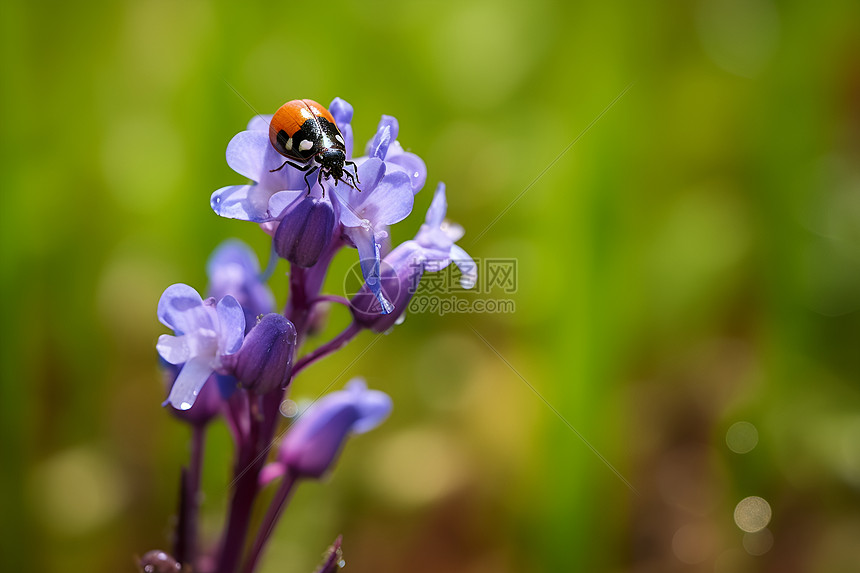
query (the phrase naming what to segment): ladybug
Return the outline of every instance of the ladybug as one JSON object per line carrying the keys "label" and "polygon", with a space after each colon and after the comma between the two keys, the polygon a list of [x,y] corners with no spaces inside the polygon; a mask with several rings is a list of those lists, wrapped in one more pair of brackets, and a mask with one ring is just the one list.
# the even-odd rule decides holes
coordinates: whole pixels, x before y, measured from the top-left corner
{"label": "ladybug", "polygon": [[[309,194],[311,186],[308,179],[314,172],[318,172],[317,178],[320,185],[323,179],[334,178],[335,182],[342,181],[351,187],[358,189],[355,183],[359,183],[355,162],[346,160],[345,141],[331,114],[325,107],[310,99],[289,101],[280,107],[272,118],[269,128],[269,139],[276,152],[287,158],[281,166],[270,171],[278,171],[287,165],[306,172],[305,179]],[[352,165],[353,173],[345,170],[344,165]]]}

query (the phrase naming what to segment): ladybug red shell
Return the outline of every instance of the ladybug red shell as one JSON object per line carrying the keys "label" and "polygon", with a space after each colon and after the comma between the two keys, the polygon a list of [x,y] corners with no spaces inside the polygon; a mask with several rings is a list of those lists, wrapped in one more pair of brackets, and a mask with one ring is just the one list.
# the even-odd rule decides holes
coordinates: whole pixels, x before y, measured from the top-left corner
{"label": "ladybug red shell", "polygon": [[[269,139],[274,149],[287,159],[282,165],[273,171],[277,171],[287,165],[306,172],[305,179],[310,193],[308,177],[318,170],[317,181],[321,184],[323,179],[334,178],[335,182],[341,181],[355,188],[357,180],[357,173],[354,162],[346,160],[345,141],[332,115],[325,107],[310,99],[291,100],[279,108],[272,118],[269,130]],[[353,165],[353,173],[344,170],[345,165]]]}

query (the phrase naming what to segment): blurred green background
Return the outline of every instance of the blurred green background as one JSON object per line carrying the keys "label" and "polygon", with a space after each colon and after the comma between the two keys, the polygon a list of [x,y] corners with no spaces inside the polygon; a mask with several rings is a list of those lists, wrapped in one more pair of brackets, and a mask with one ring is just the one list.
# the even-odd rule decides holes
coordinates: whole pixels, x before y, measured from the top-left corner
{"label": "blurred green background", "polygon": [[[448,184],[449,216],[468,230],[461,244],[473,257],[517,259],[517,292],[461,295],[515,300],[516,313],[416,314],[362,354],[374,337],[365,333],[339,354],[305,372],[293,387],[297,401],[360,374],[395,398],[395,414],[382,428],[352,440],[329,481],[302,485],[275,535],[262,571],[308,573],[336,534],[342,533],[349,572],[841,572],[860,570],[860,75],[860,4],[853,0],[774,2],[770,0],[572,3],[547,1],[253,3],[148,1],[67,3],[7,1],[2,7],[2,301],[2,495],[0,543],[4,571],[133,571],[132,555],[168,546],[179,468],[187,459],[188,430],[158,406],[164,395],[155,362],[156,302],[165,287],[179,281],[204,289],[206,256],[225,237],[241,237],[265,257],[267,237],[252,224],[216,218],[207,203],[213,189],[243,182],[223,161],[226,144],[254,113],[228,84],[263,114],[293,98],[344,98],[355,106],[354,133],[362,146],[384,112],[400,119],[400,142],[426,160],[429,176],[411,217],[393,229],[396,242],[413,236],[439,180]],[[204,530],[213,537],[221,524],[231,452],[226,429],[220,424],[211,433],[205,475]],[[773,512],[765,530],[744,534],[745,504],[750,495],[764,498]],[[328,289],[338,293],[354,253],[337,258]],[[338,307],[316,345],[345,325],[348,315]],[[632,83],[632,87],[554,164],[555,159]],[[272,279],[280,303],[284,302],[286,265]]]}

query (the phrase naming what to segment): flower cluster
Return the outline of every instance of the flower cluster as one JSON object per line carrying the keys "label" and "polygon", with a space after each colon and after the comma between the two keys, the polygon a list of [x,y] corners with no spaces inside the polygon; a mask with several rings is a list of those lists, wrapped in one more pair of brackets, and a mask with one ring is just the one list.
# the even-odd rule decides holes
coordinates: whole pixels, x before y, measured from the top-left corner
{"label": "flower cluster", "polygon": [[[456,243],[464,230],[446,220],[445,186],[439,184],[418,235],[392,249],[389,229],[413,212],[414,198],[426,182],[425,162],[398,143],[399,125],[393,117],[384,116],[361,156],[353,156],[352,106],[337,97],[328,107],[360,185],[338,185],[338,178],[309,177],[292,163],[282,168],[284,158],[269,141],[270,116],[257,116],[227,144],[227,164],[250,182],[221,188],[211,195],[210,205],[218,216],[257,223],[271,242],[272,261],[263,273],[251,248],[237,241],[227,241],[214,252],[207,266],[209,281],[205,299],[191,286],[176,283],[165,290],[158,304],[158,319],[174,333],[161,335],[156,346],[166,374],[167,396],[164,404],[192,427],[192,458],[182,474],[179,517],[172,555],[150,551],[140,568],[151,567],[156,557],[198,572],[252,573],[295,485],[301,480],[318,479],[330,471],[349,436],[366,432],[380,424],[392,410],[391,398],[358,379],[310,404],[283,433],[282,407],[297,376],[315,362],[337,351],[362,331],[384,332],[400,321],[423,273],[441,270],[453,261],[460,267],[462,287],[470,288],[476,282],[476,265]],[[203,553],[197,539],[197,508],[205,431],[211,419],[223,416],[234,436],[236,453],[230,506],[222,537],[213,553]],[[333,257],[342,249],[356,249],[365,283],[351,300],[322,292]],[[341,333],[310,352],[301,353],[303,342],[320,328],[319,303],[340,302],[349,307],[351,321]],[[288,300],[282,313],[276,311],[273,295],[265,283],[279,259],[290,263]],[[261,489],[271,486],[278,488],[251,544],[252,519]],[[333,572],[341,550],[337,539],[322,569]]]}

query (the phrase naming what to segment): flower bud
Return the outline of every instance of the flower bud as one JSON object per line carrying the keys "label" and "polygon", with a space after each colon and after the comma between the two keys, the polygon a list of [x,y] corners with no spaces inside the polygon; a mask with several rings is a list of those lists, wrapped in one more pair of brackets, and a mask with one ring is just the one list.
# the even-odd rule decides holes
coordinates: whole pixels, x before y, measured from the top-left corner
{"label": "flower bud", "polygon": [[261,394],[267,393],[280,388],[285,388],[290,381],[293,352],[296,341],[296,331],[294,325],[281,314],[271,313],[264,316],[248,333],[241,348],[234,354],[223,359],[224,370],[236,378],[242,386]]}
{"label": "flower bud", "polygon": [[310,406],[295,423],[281,444],[278,460],[292,476],[318,478],[322,476],[334,462],[350,433],[363,433],[379,425],[390,413],[392,406],[390,397],[381,391],[368,390],[363,380],[355,379],[348,383],[344,390],[328,394]]}
{"label": "flower bud", "polygon": [[335,215],[331,203],[327,200],[310,196],[306,196],[292,204],[287,210],[274,235],[274,247],[278,255],[296,265],[307,268],[315,265],[320,256],[331,240],[335,224]]}

